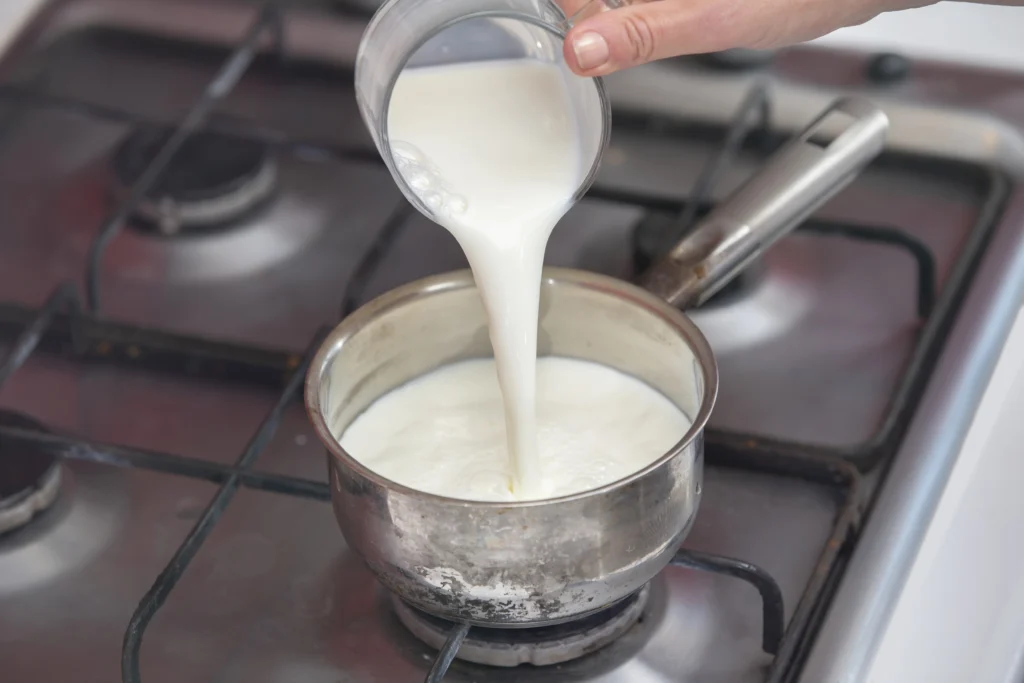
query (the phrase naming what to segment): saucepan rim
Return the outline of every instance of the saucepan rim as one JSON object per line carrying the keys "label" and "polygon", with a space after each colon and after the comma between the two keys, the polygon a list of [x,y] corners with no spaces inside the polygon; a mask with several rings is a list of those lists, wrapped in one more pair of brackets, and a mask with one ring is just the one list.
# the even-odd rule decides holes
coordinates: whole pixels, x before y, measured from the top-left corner
{"label": "saucepan rim", "polygon": [[447,497],[402,485],[375,472],[346,452],[327,424],[321,405],[320,388],[333,360],[349,340],[372,320],[421,298],[476,286],[470,270],[453,271],[420,279],[395,288],[366,303],[339,323],[325,338],[313,359],[307,372],[304,390],[305,407],[316,433],[334,458],[380,487],[407,495],[455,507],[514,509],[563,504],[601,495],[624,487],[656,470],[685,451],[704,431],[717,398],[719,378],[717,365],[710,345],[700,329],[683,313],[647,291],[628,282],[600,274],[565,268],[545,268],[543,274],[544,284],[577,286],[623,298],[655,315],[675,329],[693,352],[704,375],[702,396],[691,426],[673,447],[651,464],[620,479],[597,488],[558,497],[524,501],[478,501]]}

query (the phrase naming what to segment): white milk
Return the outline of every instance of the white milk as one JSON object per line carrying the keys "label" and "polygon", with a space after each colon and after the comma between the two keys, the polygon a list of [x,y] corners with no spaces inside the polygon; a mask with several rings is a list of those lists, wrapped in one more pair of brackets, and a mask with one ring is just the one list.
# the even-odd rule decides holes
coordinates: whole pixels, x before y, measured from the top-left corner
{"label": "white milk", "polygon": [[568,495],[612,483],[647,466],[669,451],[684,435],[691,422],[671,401],[641,381],[600,364],[557,357],[543,357],[537,361],[538,448],[544,471],[537,487],[528,495],[513,494],[508,485],[512,474],[507,452],[503,403],[493,360],[472,360],[445,366],[392,391],[374,403],[351,424],[341,439],[342,448],[370,469],[391,480],[411,488],[453,498],[481,501],[528,500]]}
{"label": "white milk", "polygon": [[536,497],[541,493],[542,467],[538,454],[536,376],[536,343],[543,256],[551,230],[569,207],[583,176],[579,136],[563,75],[556,65],[530,60],[480,62],[406,70],[399,76],[389,107],[388,132],[400,172],[417,195],[438,214],[439,222],[455,236],[466,254],[486,308],[502,394],[507,432],[507,452],[513,461],[510,480],[508,468],[498,470],[518,498]]}

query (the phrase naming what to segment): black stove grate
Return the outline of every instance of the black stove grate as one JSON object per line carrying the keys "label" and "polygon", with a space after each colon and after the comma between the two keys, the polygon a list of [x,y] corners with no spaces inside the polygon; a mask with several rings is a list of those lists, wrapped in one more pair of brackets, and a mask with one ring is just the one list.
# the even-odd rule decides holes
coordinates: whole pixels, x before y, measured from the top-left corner
{"label": "black stove grate", "polygon": [[[937,287],[937,266],[926,244],[895,226],[844,223],[811,218],[796,229],[832,237],[893,246],[911,255],[917,267],[916,304],[922,327],[918,343],[890,403],[885,421],[873,437],[858,445],[840,448],[795,444],[751,434],[740,435],[747,441],[756,441],[774,449],[798,447],[806,452],[845,459],[866,471],[892,455],[909,421],[980,254],[1002,211],[1012,183],[1001,171],[958,164],[955,171],[971,173],[971,180],[984,186],[985,197],[965,244],[941,291]],[[342,161],[381,165],[380,157],[370,148],[296,139],[272,127],[215,111],[215,106],[230,92],[255,57],[263,34],[279,35],[280,13],[271,2],[263,9],[245,37],[180,124],[152,120],[127,111],[41,92],[26,86],[0,83],[0,101],[17,107],[54,109],[90,118],[141,128],[168,130],[169,140],[128,196],[104,222],[91,249],[84,282],[89,312],[98,314],[101,302],[100,276],[103,253],[169,161],[188,135],[200,131],[216,132],[259,143],[279,153],[327,163]],[[748,145],[767,152],[785,140],[770,129],[771,102],[765,87],[755,84],[736,112],[719,151],[703,171],[687,201],[596,184],[587,194],[587,198],[644,209],[646,219],[657,219],[655,235],[638,236],[647,260],[658,255],[710,208],[709,198],[716,180]],[[413,212],[403,201],[375,237],[350,280],[340,309],[343,315],[353,311],[368,284]],[[260,366],[259,371],[285,372],[279,360],[285,355],[237,345],[206,343],[202,357],[215,369],[246,376],[253,370],[236,362],[242,354]],[[94,319],[89,326],[96,336],[141,337],[153,343],[156,352],[177,348],[182,338]],[[616,111],[616,129],[638,127],[671,137],[679,123]],[[16,334],[34,319],[35,311],[21,305],[0,303],[0,333]],[[900,164],[936,165],[942,160],[904,157]],[[175,363],[175,354],[159,353],[167,363]],[[66,324],[49,336],[68,335]],[[285,54],[279,42],[273,42],[274,54]],[[65,342],[49,338],[49,345]]]}
{"label": "black stove grate", "polygon": [[[104,251],[183,143],[198,130],[214,131],[258,141],[278,151],[326,161],[342,160],[381,163],[374,151],[293,139],[263,125],[218,114],[214,108],[228,95],[261,50],[263,37],[270,35],[272,53],[284,56],[282,14],[268,2],[188,114],[177,124],[144,120],[132,113],[42,93],[14,85],[0,85],[0,101],[22,107],[43,107],[136,126],[165,127],[171,134],[124,199],[105,220],[91,249],[85,277],[85,307],[74,282],[59,286],[39,310],[0,303],[0,337],[13,342],[0,367],[0,387],[37,351],[57,352],[84,361],[116,362],[152,371],[258,383],[281,388],[280,397],[233,466],[178,455],[93,442],[62,434],[1,427],[0,436],[60,457],[197,478],[219,485],[215,496],[137,608],[127,628],[123,643],[122,676],[124,683],[141,683],[139,652],[146,629],[241,486],[328,502],[331,494],[326,483],[260,472],[253,467],[275,432],[285,408],[298,399],[307,366],[326,329],[317,335],[303,355],[188,337],[104,320],[99,279]],[[800,660],[859,522],[858,473],[850,462],[869,467],[885,458],[901,437],[984,242],[998,217],[1009,186],[1004,177],[988,173],[989,196],[962,256],[945,290],[936,293],[934,258],[923,244],[895,228],[809,221],[800,228],[839,237],[889,244],[909,251],[918,265],[918,310],[925,323],[915,355],[891,404],[887,422],[873,441],[847,453],[737,434],[708,432],[706,464],[802,479],[833,487],[842,502],[831,533],[787,629],[779,586],[764,570],[739,560],[680,550],[672,564],[733,576],[758,588],[763,602],[763,650],[776,655],[765,680],[776,683],[788,680]],[[716,180],[751,137],[771,146],[770,101],[766,89],[756,85],[735,115],[720,152],[705,169],[688,203],[595,187],[588,196],[612,202],[626,203],[669,216],[665,246],[689,227],[705,208]],[[342,316],[352,311],[368,280],[413,212],[403,201],[379,233],[350,281],[341,306]],[[440,682],[471,627],[456,626],[426,679]]]}

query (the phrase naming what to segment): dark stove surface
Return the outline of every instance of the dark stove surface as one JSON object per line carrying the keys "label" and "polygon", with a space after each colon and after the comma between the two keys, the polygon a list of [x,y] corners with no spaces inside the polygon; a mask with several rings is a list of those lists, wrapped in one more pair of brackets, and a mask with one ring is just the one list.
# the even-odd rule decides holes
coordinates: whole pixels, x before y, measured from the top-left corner
{"label": "dark stove surface", "polygon": [[[258,683],[284,680],[409,682],[422,681],[436,654],[398,623],[389,599],[357,557],[345,549],[329,506],[319,501],[248,490],[241,490],[146,632],[141,653],[141,679],[147,683],[220,680]],[[210,500],[215,486],[197,480],[76,462],[69,467],[70,491],[43,520],[5,543],[0,558],[0,649],[10,681],[76,680],[99,683],[117,680],[122,639],[132,612]],[[493,670],[458,662],[445,681],[544,681],[548,680],[633,681],[644,671],[658,680],[675,681],[709,670],[727,681],[762,681],[773,657],[762,651],[761,601],[756,590],[733,578],[673,567],[657,579],[656,599],[642,625],[597,653],[557,667]],[[832,488],[780,477],[709,468],[704,505],[687,547],[741,557],[760,565],[778,579],[790,619],[829,536],[839,505]],[[323,457],[297,411],[286,419],[272,448],[261,458],[261,470],[283,469],[317,478],[323,470]],[[235,450],[190,449],[212,459]],[[779,544],[780,528],[797,540]],[[60,657],[42,655],[59,642]]]}
{"label": "dark stove surface", "polygon": [[[713,427],[854,451],[880,431],[922,326],[917,309],[918,265],[906,247],[808,229],[782,242],[763,259],[767,269],[759,287],[728,305],[692,314],[714,345],[721,366],[722,392]],[[128,229],[111,241],[103,257],[100,278],[108,317],[183,333],[298,352],[321,324],[336,318],[349,278],[402,199],[382,166],[349,159],[331,163],[278,150],[275,199],[233,226],[204,235],[182,234],[173,239]],[[0,221],[13,229],[0,256],[0,287],[8,299],[37,306],[61,280],[81,277],[92,238],[112,204],[117,150],[133,135],[133,126],[53,109],[30,108],[9,112],[0,148]],[[649,211],[676,210],[721,142],[721,131],[693,126],[669,127],[620,115],[597,188],[556,227],[547,255],[547,263],[634,277],[634,231]],[[217,68],[223,52],[135,38],[107,30],[80,30],[63,35],[40,54],[11,66],[12,79],[49,93],[135,113],[149,121],[175,121]],[[978,173],[948,165],[895,164],[870,170],[819,213],[822,220],[894,231],[906,236],[934,259],[934,288],[941,289],[977,220],[990,188]],[[219,120],[246,119],[296,139],[370,149],[346,74],[273,63],[257,63],[218,109]],[[359,303],[411,279],[466,266],[461,251],[447,232],[417,215],[406,221],[359,293]],[[748,175],[765,155],[755,144],[724,172],[710,199],[718,198]]]}

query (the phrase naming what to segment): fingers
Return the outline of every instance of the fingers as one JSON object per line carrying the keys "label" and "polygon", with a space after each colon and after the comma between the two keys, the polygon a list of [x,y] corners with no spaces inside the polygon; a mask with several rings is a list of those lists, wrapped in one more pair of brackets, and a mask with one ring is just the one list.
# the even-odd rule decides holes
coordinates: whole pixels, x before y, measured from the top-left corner
{"label": "fingers", "polygon": [[[597,14],[583,21],[570,31],[564,44],[564,56],[570,67],[581,76],[598,76],[659,59],[687,54],[698,54],[736,48],[770,48],[817,37],[842,26],[860,23],[893,6],[895,0],[652,0]],[[920,0],[902,0],[907,4],[921,4]]]}
{"label": "fingers", "polygon": [[669,36],[670,28],[685,27],[691,18],[691,8],[679,0],[663,0],[601,13],[582,22],[570,31],[565,41],[564,54],[566,61],[577,74],[588,76],[604,75],[613,71],[649,61],[662,50]]}
{"label": "fingers", "polygon": [[746,37],[751,23],[760,12],[755,7],[763,1],[749,2],[742,0],[656,0],[598,14],[580,23],[569,32],[565,45],[565,58],[572,69],[580,75],[597,76],[662,58],[721,50]]}

